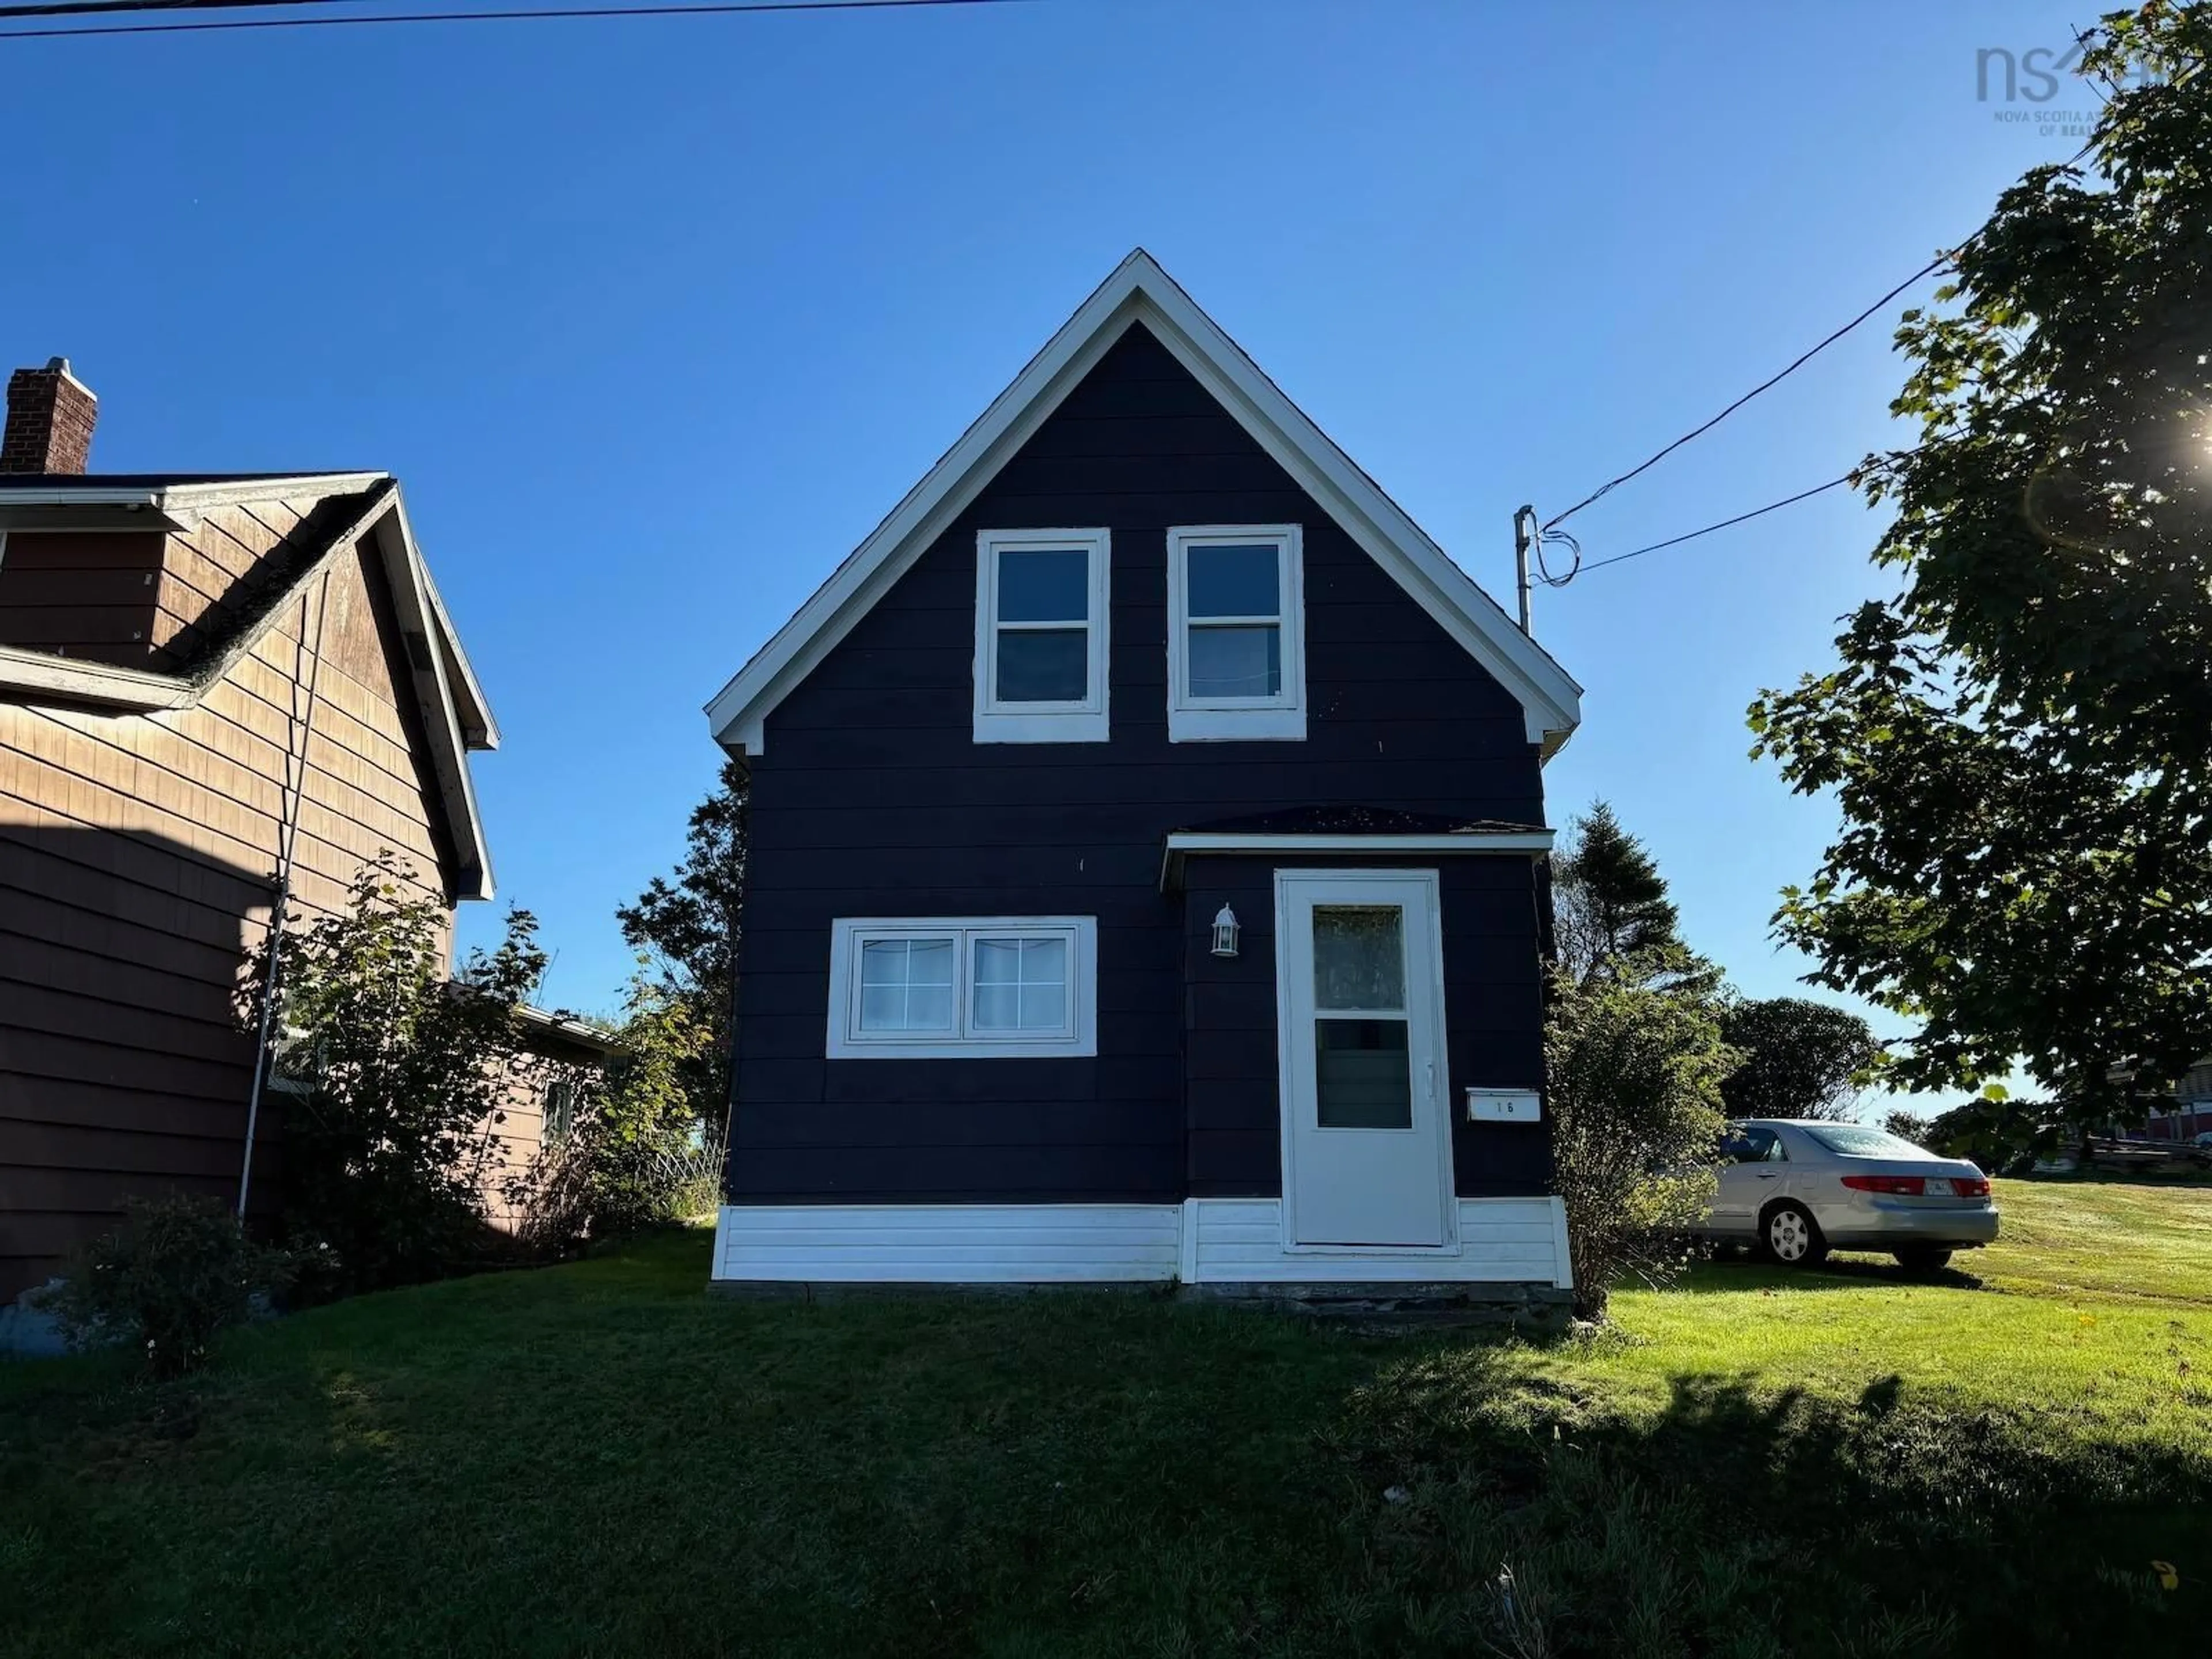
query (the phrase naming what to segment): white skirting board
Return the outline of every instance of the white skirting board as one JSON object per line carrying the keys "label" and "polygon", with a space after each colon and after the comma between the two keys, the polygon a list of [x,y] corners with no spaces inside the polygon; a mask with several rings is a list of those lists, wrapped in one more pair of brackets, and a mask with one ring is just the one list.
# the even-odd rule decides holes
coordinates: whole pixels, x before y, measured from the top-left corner
{"label": "white skirting board", "polygon": [[1283,1239],[1281,1205],[1278,1199],[1194,1199],[1179,1205],[725,1206],[720,1212],[714,1254],[716,1280],[765,1282],[991,1284],[1181,1282],[1195,1284],[1502,1283],[1571,1285],[1563,1206],[1556,1197],[1458,1200],[1458,1240],[1443,1249],[1289,1248]]}

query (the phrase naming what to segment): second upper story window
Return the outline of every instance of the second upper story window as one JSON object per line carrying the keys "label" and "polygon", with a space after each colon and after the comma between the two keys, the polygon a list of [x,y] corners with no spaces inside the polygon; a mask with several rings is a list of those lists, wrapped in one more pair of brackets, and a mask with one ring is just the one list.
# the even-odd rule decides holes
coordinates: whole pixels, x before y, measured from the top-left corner
{"label": "second upper story window", "polygon": [[1109,536],[1105,529],[986,531],[978,532],[974,738],[978,742],[1103,742],[1109,738],[1108,660],[1109,596]]}
{"label": "second upper story window", "polygon": [[1258,526],[1185,526],[1168,531],[1170,740],[1303,739],[1306,735],[1301,537],[1297,525]]}

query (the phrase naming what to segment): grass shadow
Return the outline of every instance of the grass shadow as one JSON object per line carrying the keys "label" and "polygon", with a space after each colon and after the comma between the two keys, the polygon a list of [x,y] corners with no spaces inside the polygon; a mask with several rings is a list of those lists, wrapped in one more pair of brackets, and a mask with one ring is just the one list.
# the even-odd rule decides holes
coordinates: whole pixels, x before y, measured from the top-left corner
{"label": "grass shadow", "polygon": [[1809,1291],[1864,1288],[1874,1285],[1978,1291],[1985,1288],[1984,1279],[1954,1265],[1932,1272],[1912,1272],[1893,1261],[1869,1257],[1832,1255],[1816,1267],[1786,1267],[1746,1255],[1735,1255],[1701,1263],[1680,1281],[1679,1289],[1695,1294],[1763,1289]]}

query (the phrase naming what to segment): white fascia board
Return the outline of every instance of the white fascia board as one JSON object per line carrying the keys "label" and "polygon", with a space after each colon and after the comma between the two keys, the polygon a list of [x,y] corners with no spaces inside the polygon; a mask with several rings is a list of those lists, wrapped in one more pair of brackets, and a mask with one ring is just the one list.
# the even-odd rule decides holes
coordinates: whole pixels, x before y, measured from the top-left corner
{"label": "white fascia board", "polygon": [[1144,319],[1163,343],[1253,436],[1407,592],[1523,705],[1528,739],[1554,753],[1580,721],[1580,687],[1331,440],[1258,367],[1165,273],[1146,258],[1157,279]]}
{"label": "white fascia board", "polygon": [[426,669],[407,654],[418,702],[430,737],[433,763],[447,816],[465,867],[459,872],[458,898],[489,900],[495,892],[487,840],[476,795],[453,688],[447,671],[447,656],[439,645],[439,618],[429,591],[428,576],[396,483],[390,494],[390,509],[374,531],[404,629],[412,627],[426,641],[429,663]]}
{"label": "white fascia board", "polygon": [[957,517],[1133,321],[1141,321],[1287,471],[1464,647],[1522,702],[1528,738],[1549,757],[1578,724],[1580,687],[1297,408],[1141,248],[1129,255],[886,519],[706,708],[715,738],[727,750],[760,753],[766,716]]}
{"label": "white fascia board", "polygon": [[304,495],[320,496],[366,490],[392,476],[383,471],[368,471],[168,485],[155,492],[156,502],[166,510],[182,512],[204,512],[208,507]]}
{"label": "white fascia board", "polygon": [[1197,831],[1170,831],[1165,841],[1160,880],[1161,890],[1170,891],[1188,854],[1273,855],[1305,854],[1534,856],[1551,851],[1556,836],[1553,830],[1515,831],[1389,835],[1276,834]]}
{"label": "white fascia board", "polygon": [[[436,641],[446,654],[447,672],[453,684],[464,735],[471,748],[495,751],[501,744],[499,726],[434,580],[418,550],[416,562],[422,576],[430,611],[437,624]],[[480,739],[467,737],[472,728],[483,733]]]}

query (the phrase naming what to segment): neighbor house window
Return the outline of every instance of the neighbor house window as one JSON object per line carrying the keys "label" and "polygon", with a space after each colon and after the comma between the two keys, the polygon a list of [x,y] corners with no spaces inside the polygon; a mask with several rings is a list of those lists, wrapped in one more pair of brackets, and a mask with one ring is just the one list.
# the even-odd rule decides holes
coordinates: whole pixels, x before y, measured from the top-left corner
{"label": "neighbor house window", "polygon": [[1096,928],[1095,917],[841,919],[833,924],[827,1054],[830,1058],[1034,1057],[1096,1054]]}
{"label": "neighbor house window", "polygon": [[1098,529],[1057,531],[984,531],[978,532],[974,738],[977,742],[1085,742],[1108,739],[1109,532]]}
{"label": "neighbor house window", "polygon": [[1301,536],[1294,526],[1177,527],[1168,532],[1169,613],[1169,733],[1171,742],[1220,739],[1303,739],[1306,734]]}
{"label": "neighbor house window", "polygon": [[566,1141],[573,1131],[578,1090],[576,1080],[571,1076],[555,1077],[547,1083],[543,1095],[541,1138],[544,1145],[558,1145]]}

